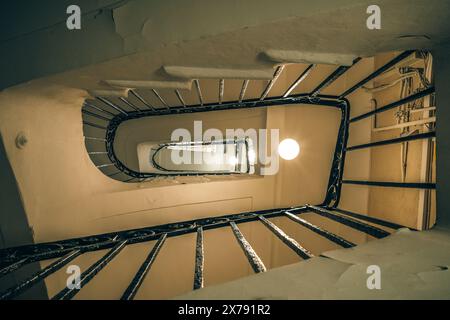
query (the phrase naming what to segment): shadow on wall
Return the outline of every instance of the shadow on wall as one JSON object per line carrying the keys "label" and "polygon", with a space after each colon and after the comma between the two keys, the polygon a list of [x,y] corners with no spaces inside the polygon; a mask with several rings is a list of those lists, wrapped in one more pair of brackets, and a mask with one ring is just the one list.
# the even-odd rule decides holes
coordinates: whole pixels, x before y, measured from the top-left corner
{"label": "shadow on wall", "polygon": [[449,59],[450,42],[434,50],[433,55],[436,60],[435,75],[436,97],[436,104],[442,106],[437,112],[438,122],[436,128],[437,151],[436,152],[437,172],[438,176],[436,181],[437,185],[437,208],[438,216],[437,224],[442,227],[450,228],[450,201],[448,196],[450,193],[450,137],[450,127],[448,124],[450,120],[450,111],[448,107],[450,100],[450,93],[448,89],[448,80],[450,76],[450,64]]}
{"label": "shadow on wall", "polygon": [[[33,239],[32,230],[29,226],[18,187],[13,172],[6,154],[2,136],[0,134],[0,249],[8,247],[23,245],[33,243]],[[33,263],[22,268],[17,271],[0,278],[0,291],[16,284],[40,269],[39,263]],[[45,284],[41,283],[32,288],[21,297],[26,299],[39,298],[46,298],[47,294]]]}

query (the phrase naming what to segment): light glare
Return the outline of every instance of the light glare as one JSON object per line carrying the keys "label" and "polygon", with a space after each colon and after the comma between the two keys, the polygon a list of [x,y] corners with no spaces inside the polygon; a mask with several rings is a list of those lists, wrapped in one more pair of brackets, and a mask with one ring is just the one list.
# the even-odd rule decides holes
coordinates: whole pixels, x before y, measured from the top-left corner
{"label": "light glare", "polygon": [[279,144],[278,148],[278,152],[281,158],[285,159],[286,160],[291,160],[297,157],[299,153],[300,149],[299,144],[293,139],[287,138],[289,139],[285,139]]}

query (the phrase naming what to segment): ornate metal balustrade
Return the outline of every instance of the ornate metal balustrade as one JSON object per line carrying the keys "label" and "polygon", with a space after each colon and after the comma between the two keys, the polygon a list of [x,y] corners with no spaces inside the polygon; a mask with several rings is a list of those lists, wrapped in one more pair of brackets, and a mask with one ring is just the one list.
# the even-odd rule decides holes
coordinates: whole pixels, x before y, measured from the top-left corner
{"label": "ornate metal balustrade", "polygon": [[[158,177],[191,176],[205,175],[205,173],[145,173],[136,171],[129,168],[117,157],[114,148],[114,144],[118,127],[124,122],[130,120],[144,117],[206,112],[224,110],[235,110],[239,109],[300,104],[315,105],[340,108],[343,110],[343,116],[347,109],[343,106],[347,103],[344,99],[339,99],[335,96],[316,95],[312,96],[308,94],[298,94],[290,96],[273,97],[262,99],[251,99],[239,101],[206,104],[189,106],[182,106],[163,108],[148,108],[144,110],[134,111],[125,111],[119,107],[114,105],[105,98],[99,97],[100,101],[105,101],[108,105],[115,106],[117,110],[122,110],[111,118],[106,118],[101,115],[97,114],[85,109],[91,107],[95,107],[91,104],[85,104],[82,111],[87,115],[104,121],[107,125],[101,125],[84,120],[84,125],[97,129],[97,136],[85,136],[86,141],[93,146],[88,149],[88,153],[93,161],[99,169],[104,171],[105,174],[112,178],[126,182],[141,182],[151,180]],[[231,173],[209,173],[206,175],[228,175]],[[106,155],[108,158],[99,163],[99,157]],[[111,172],[111,168],[116,169]],[[133,90],[129,90],[133,94]]]}
{"label": "ornate metal balustrade", "polygon": [[[324,229],[302,218],[302,213],[311,212],[377,238],[382,238],[390,235],[386,228],[395,229],[403,227],[400,225],[338,208],[341,189],[343,183],[400,188],[435,188],[435,184],[426,182],[408,183],[342,180],[346,152],[421,139],[429,139],[435,136],[434,132],[421,133],[403,137],[347,147],[348,131],[349,125],[355,122],[434,93],[434,88],[430,87],[398,101],[353,118],[349,118],[349,104],[347,96],[413,53],[407,50],[338,96],[321,95],[320,92],[347,71],[351,67],[339,67],[309,94],[290,95],[293,89],[304,80],[313,67],[309,66],[286,91],[284,95],[279,97],[267,98],[267,94],[282,69],[275,72],[274,80],[270,82],[260,99],[243,100],[248,82],[244,80],[239,100],[231,102],[222,102],[211,104],[203,104],[199,83],[195,81],[201,105],[186,106],[181,95],[177,93],[182,106],[159,109],[152,107],[133,91],[147,108],[143,110],[132,104],[134,111],[125,111],[102,98],[98,98],[119,113],[115,114],[106,110],[101,110],[104,114],[111,113],[112,118],[105,118],[107,125],[101,128],[106,131],[105,139],[98,140],[105,143],[106,151],[111,162],[103,165],[113,166],[137,181],[147,180],[150,176],[128,169],[114,154],[113,141],[118,125],[124,121],[145,116],[156,116],[189,112],[206,112],[210,111],[285,105],[290,104],[311,104],[339,108],[342,116],[325,199],[321,204],[264,210],[181,222],[65,240],[17,247],[0,250],[0,276],[4,276],[17,270],[28,264],[48,259],[58,259],[24,281],[0,294],[0,299],[13,299],[86,252],[109,249],[106,254],[81,274],[81,288],[85,285],[127,246],[131,244],[157,240],[126,290],[121,299],[132,299],[138,291],[146,276],[150,276],[151,267],[167,238],[190,233],[197,233],[195,267],[193,277],[193,289],[203,288],[204,282],[204,265],[203,232],[212,229],[230,227],[254,272],[264,272],[268,269],[239,229],[239,224],[255,221],[259,221],[302,259],[310,259],[313,254],[272,222],[270,218],[283,216],[346,249],[355,246],[351,241]],[[63,288],[53,299],[69,299],[77,294],[78,289]],[[218,94],[223,95],[223,82]],[[86,137],[86,139],[101,139],[97,137]],[[96,113],[96,117],[102,117]]]}

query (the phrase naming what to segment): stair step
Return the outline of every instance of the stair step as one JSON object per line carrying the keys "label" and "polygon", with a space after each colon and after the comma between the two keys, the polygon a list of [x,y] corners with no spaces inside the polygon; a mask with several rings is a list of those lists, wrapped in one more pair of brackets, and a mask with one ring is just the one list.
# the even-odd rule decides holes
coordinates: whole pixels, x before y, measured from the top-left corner
{"label": "stair step", "polygon": [[358,56],[350,54],[330,53],[308,52],[303,51],[283,50],[273,49],[269,49],[264,51],[261,56],[266,57],[270,61],[282,63],[296,63],[319,64],[327,64],[343,66],[352,66],[353,61]]}
{"label": "stair step", "polygon": [[179,78],[190,79],[200,79],[204,78],[221,79],[264,80],[270,80],[273,78],[274,70],[273,68],[267,68],[267,67],[256,69],[236,69],[214,68],[195,67],[177,66],[164,66],[163,68],[166,73],[171,76]]}
{"label": "stair step", "polygon": [[191,90],[192,80],[180,81],[165,81],[143,80],[105,80],[104,82],[109,85],[113,87],[118,87],[132,89],[180,89]]}

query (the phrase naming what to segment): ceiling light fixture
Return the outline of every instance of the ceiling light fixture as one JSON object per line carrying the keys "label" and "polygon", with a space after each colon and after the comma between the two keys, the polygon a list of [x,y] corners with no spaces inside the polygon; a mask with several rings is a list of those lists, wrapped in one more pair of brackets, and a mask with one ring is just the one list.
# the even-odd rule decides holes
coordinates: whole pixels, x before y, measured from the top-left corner
{"label": "ceiling light fixture", "polygon": [[286,160],[291,160],[297,157],[300,151],[300,148],[298,142],[293,139],[287,138],[289,139],[285,139],[279,144],[278,149],[278,153],[280,157]]}

